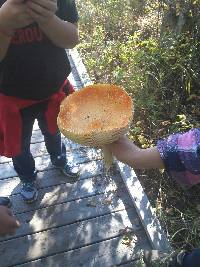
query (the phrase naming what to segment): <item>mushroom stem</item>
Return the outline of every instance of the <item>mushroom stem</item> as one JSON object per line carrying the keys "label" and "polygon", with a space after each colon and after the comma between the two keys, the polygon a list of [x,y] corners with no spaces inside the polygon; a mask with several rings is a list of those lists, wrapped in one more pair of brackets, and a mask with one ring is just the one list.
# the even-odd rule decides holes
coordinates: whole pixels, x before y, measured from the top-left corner
{"label": "mushroom stem", "polygon": [[106,170],[107,171],[109,170],[113,163],[113,156],[109,149],[105,146],[103,146],[102,149],[103,154],[104,158],[104,162]]}

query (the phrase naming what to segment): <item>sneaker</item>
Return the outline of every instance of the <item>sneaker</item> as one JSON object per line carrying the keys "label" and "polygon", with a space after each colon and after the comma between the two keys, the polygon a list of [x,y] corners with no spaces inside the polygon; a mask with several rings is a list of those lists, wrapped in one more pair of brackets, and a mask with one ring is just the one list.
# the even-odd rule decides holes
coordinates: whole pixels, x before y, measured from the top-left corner
{"label": "sneaker", "polygon": [[13,205],[12,204],[11,200],[7,197],[0,197],[0,206],[5,206],[5,207],[9,208]]}
{"label": "sneaker", "polygon": [[36,183],[34,180],[33,182],[29,182],[23,183],[22,188],[20,193],[24,201],[28,203],[32,203],[36,201],[37,200],[38,192],[38,191],[36,187]]}
{"label": "sneaker", "polygon": [[66,164],[62,167],[53,165],[58,169],[60,169],[63,174],[71,178],[77,178],[79,176],[80,172],[77,166],[71,166],[67,164]]}

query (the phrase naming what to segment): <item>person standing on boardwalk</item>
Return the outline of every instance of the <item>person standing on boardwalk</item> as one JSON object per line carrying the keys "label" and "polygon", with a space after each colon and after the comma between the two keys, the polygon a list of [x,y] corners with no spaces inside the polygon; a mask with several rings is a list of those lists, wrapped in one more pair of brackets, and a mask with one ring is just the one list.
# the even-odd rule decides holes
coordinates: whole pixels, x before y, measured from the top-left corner
{"label": "person standing on boardwalk", "polygon": [[78,17],[75,0],[30,0],[26,1],[22,0],[0,0],[0,154],[12,158],[14,167],[22,183],[21,195],[27,203],[31,203],[37,199],[38,191],[36,185],[36,177],[35,162],[30,150],[30,141],[34,122],[36,118],[40,128],[44,136],[45,143],[53,165],[58,168],[66,175],[72,177],[77,177],[78,173],[77,167],[70,166],[67,162],[65,145],[61,143],[61,136],[57,126],[57,118],[60,104],[69,88],[69,84],[67,77],[71,71],[70,64],[65,51],[66,48],[73,48],[78,42]]}

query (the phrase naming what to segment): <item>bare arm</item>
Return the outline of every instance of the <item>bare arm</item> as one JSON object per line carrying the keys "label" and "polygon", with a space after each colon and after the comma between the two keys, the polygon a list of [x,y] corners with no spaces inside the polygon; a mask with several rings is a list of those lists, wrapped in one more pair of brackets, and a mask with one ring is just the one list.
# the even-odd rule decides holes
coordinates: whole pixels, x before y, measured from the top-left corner
{"label": "bare arm", "polygon": [[164,164],[156,147],[145,149],[141,149],[128,139],[128,138],[124,136],[112,144],[108,145],[108,148],[117,159],[127,164],[135,169],[162,169],[164,168]]}
{"label": "bare arm", "polygon": [[45,24],[39,24],[40,27],[43,31],[54,44],[60,47],[67,48],[69,49],[74,47],[78,44],[79,40],[78,33],[78,28],[77,24],[73,24],[69,22],[60,20],[55,14],[52,19]]}
{"label": "bare arm", "polygon": [[26,2],[28,7],[29,7],[29,13],[32,18],[37,22],[42,30],[54,44],[60,47],[67,48],[72,48],[77,44],[79,40],[78,33],[78,28],[77,24],[69,23],[71,22],[64,21],[57,17],[55,14],[57,8],[57,4],[55,0],[34,0]]}

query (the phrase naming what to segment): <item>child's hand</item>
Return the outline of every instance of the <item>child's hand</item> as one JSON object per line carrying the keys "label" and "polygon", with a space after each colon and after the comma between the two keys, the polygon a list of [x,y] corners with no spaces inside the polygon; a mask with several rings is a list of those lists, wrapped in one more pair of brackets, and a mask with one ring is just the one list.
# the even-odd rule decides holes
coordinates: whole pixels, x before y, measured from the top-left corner
{"label": "child's hand", "polygon": [[2,6],[0,9],[0,28],[1,28],[9,33],[13,33],[14,30],[18,28],[24,27],[28,25],[33,22],[33,20],[28,12],[28,8],[27,7],[23,2],[25,0],[7,0]]}
{"label": "child's hand", "polygon": [[40,24],[43,23],[47,23],[49,19],[51,19],[54,15],[57,9],[57,1],[55,0],[28,0],[26,4],[27,5],[30,16],[37,22]]}
{"label": "child's hand", "polygon": [[13,217],[11,212],[8,208],[4,206],[0,206],[0,236],[10,235],[15,234],[16,229],[20,226],[19,222]]}

